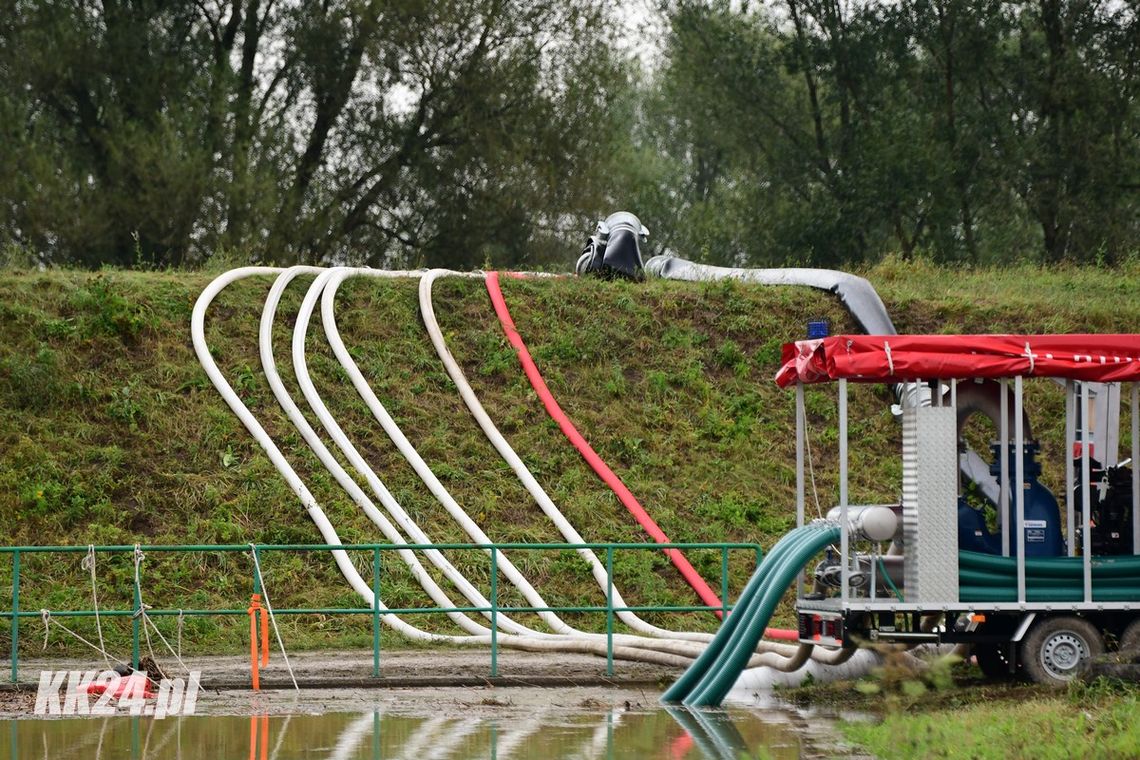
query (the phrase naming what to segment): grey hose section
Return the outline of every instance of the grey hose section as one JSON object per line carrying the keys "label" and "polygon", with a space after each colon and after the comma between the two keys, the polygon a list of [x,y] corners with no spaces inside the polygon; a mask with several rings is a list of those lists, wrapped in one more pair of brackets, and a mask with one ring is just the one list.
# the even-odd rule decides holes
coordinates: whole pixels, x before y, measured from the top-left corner
{"label": "grey hose section", "polygon": [[689,281],[702,281],[732,279],[756,284],[789,286],[798,285],[829,291],[837,296],[868,335],[892,335],[897,333],[878,294],[866,279],[841,271],[805,268],[786,268],[752,269],[723,267],[699,264],[675,257],[659,255],[651,258],[645,265],[646,272],[666,279]]}

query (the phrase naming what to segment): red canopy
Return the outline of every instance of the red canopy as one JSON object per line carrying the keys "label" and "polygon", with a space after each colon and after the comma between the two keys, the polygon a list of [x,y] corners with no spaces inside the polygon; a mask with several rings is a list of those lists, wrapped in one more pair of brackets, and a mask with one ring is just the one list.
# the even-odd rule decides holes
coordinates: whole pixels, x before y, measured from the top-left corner
{"label": "red canopy", "polygon": [[1100,382],[1140,381],[1140,334],[1073,335],[843,335],[784,344],[782,354],[782,365],[775,378],[778,385],[786,387],[796,382],[817,383],[844,378],[860,382],[978,378],[1049,377]]}

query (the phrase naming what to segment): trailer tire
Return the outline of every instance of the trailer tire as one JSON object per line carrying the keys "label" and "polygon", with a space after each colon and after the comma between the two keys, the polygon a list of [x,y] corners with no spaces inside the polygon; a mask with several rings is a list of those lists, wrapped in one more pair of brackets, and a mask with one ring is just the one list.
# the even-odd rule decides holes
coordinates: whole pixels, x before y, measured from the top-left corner
{"label": "trailer tire", "polygon": [[1066,684],[1087,670],[1092,660],[1106,650],[1100,630],[1085,619],[1072,616],[1057,616],[1038,621],[1030,630],[1022,642],[1020,654],[1023,671],[1033,682],[1059,687]]}
{"label": "trailer tire", "polygon": [[1140,617],[1127,625],[1124,629],[1119,639],[1119,651],[1140,655]]}
{"label": "trailer tire", "polygon": [[1011,671],[1010,664],[1010,645],[999,643],[979,643],[974,645],[973,652],[979,668],[987,679],[993,681],[1011,680],[1017,673]]}

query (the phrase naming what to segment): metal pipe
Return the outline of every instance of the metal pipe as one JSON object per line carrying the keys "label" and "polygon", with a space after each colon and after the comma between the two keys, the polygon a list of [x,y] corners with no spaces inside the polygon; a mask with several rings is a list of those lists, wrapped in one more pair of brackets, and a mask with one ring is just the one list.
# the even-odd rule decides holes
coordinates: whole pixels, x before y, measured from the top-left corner
{"label": "metal pipe", "polygon": [[[1023,379],[1019,374],[1015,379],[1015,464],[1016,484],[1017,566],[1017,583],[1018,601],[1024,603],[1026,599],[1025,568],[1025,556],[1026,552],[1024,523],[1025,499],[1024,476],[1024,458],[1023,401]],[[1004,527],[1003,536],[1010,533],[1009,527]],[[1003,451],[1002,456],[1003,460],[1007,458],[1007,454]]]}

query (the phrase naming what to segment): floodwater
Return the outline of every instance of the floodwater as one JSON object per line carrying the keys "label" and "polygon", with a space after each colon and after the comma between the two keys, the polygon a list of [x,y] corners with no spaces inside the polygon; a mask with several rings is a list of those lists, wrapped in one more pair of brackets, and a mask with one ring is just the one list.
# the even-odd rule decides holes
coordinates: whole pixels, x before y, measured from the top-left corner
{"label": "floodwater", "polygon": [[786,708],[775,707],[696,711],[663,708],[653,702],[595,703],[589,699],[566,711],[540,699],[530,705],[499,694],[470,701],[471,710],[449,709],[418,715],[405,714],[408,704],[381,706],[362,712],[322,712],[315,703],[293,704],[294,713],[270,708],[264,714],[238,715],[199,714],[158,719],[143,715],[43,719],[27,718],[0,722],[0,758],[60,758],[158,760],[201,758],[246,758],[250,760],[428,758],[642,758],[680,759],[761,757],[779,759],[851,756],[817,720]]}

